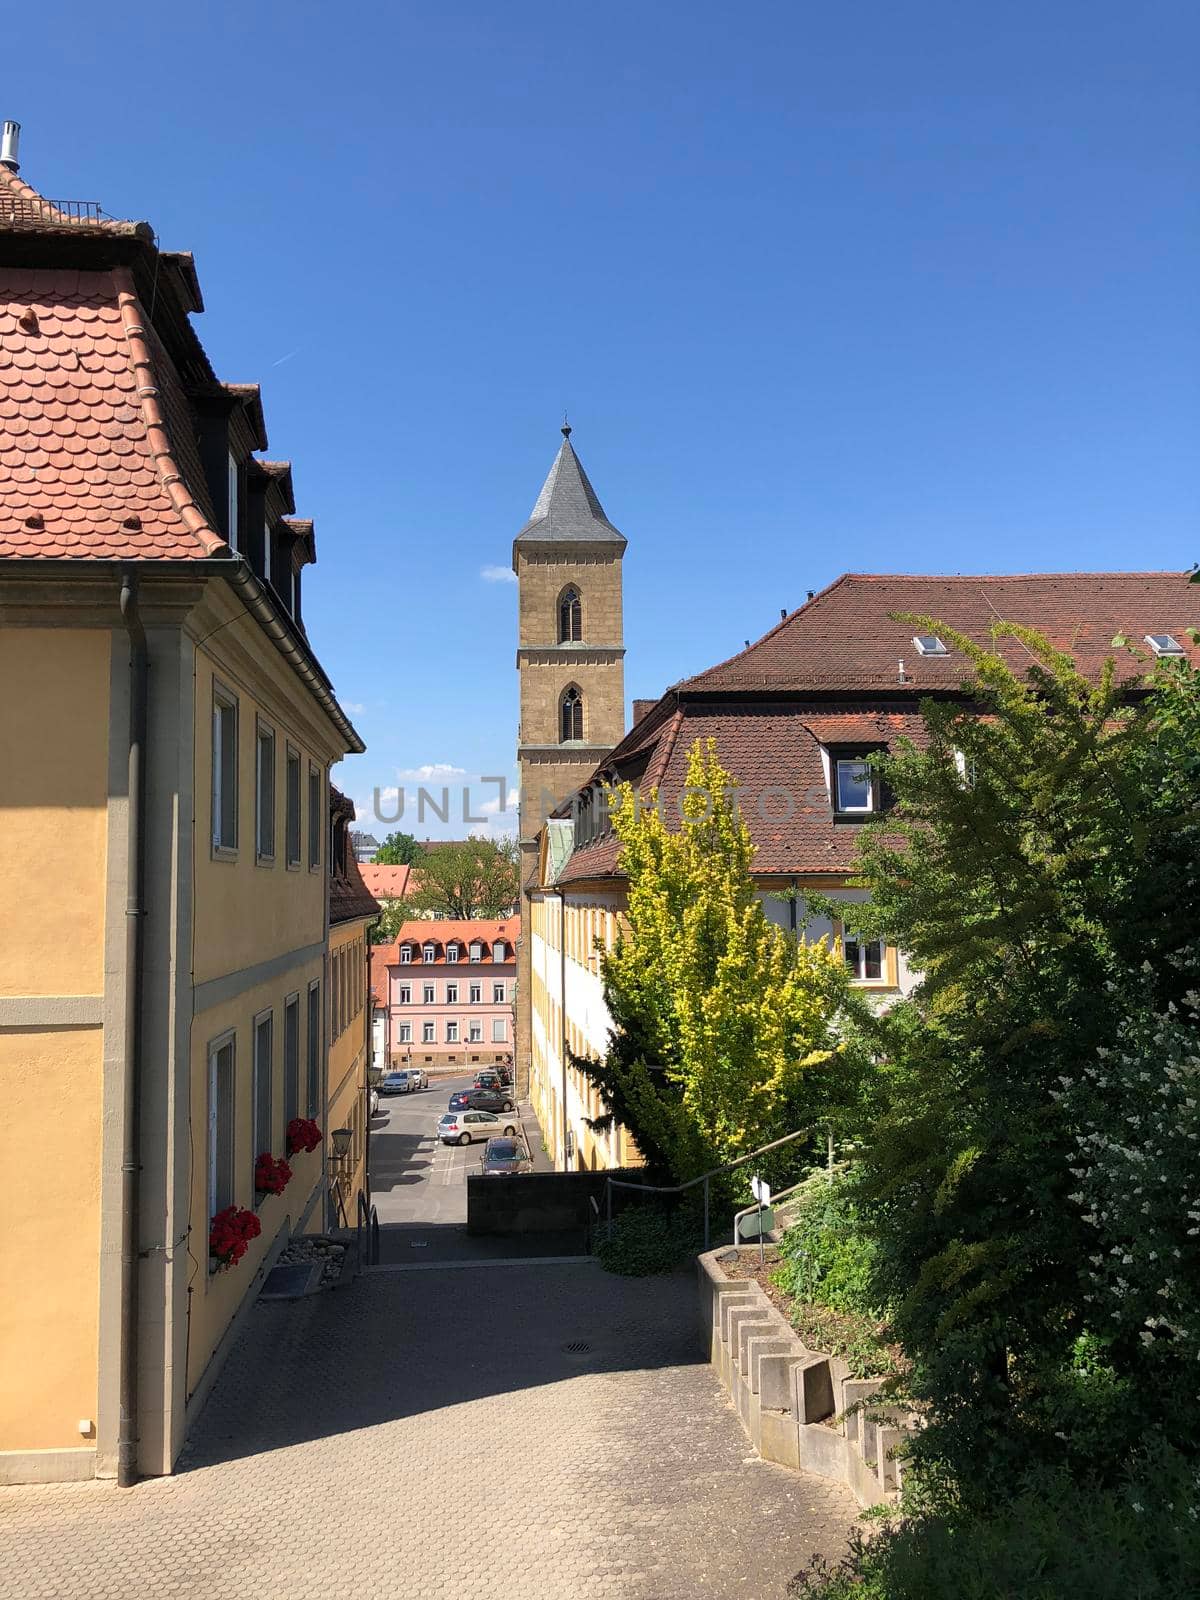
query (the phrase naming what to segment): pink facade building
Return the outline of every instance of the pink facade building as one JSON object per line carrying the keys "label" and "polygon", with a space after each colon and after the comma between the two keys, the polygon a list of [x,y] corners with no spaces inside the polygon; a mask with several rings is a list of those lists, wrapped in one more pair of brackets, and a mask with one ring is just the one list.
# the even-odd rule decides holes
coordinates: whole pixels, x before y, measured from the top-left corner
{"label": "pink facade building", "polygon": [[388,1068],[410,1064],[434,1070],[495,1063],[510,1058],[513,1051],[513,1010],[519,917],[500,920],[459,921],[425,920],[406,922],[393,943],[372,951],[372,984],[375,1001],[375,1062]]}

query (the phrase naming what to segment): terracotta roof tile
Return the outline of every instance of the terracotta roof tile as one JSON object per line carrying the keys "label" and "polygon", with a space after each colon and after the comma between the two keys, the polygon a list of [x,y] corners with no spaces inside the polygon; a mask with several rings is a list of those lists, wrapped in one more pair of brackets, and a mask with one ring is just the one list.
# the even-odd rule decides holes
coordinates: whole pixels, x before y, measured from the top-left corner
{"label": "terracotta roof tile", "polygon": [[168,426],[167,413],[180,410],[180,383],[165,352],[147,328],[127,270],[76,271],[0,268],[0,557],[193,558],[230,553],[188,485],[203,479],[190,459],[186,482],[177,458],[194,450],[189,432]]}
{"label": "terracotta roof tile", "polygon": [[[481,942],[489,955],[497,939],[503,939],[508,946],[505,961],[515,962],[515,946],[520,937],[521,925],[519,915],[502,919],[457,920],[449,919],[417,920],[405,922],[399,930],[393,948],[398,951],[400,945],[407,943],[415,947],[413,965],[429,964],[446,965],[445,950],[448,943],[454,942],[465,947],[476,941]],[[424,945],[430,943],[437,947],[434,963],[423,963],[421,952]]]}
{"label": "terracotta roof tile", "polygon": [[407,865],[392,865],[363,862],[359,864],[360,873],[368,891],[378,898],[403,899],[415,885],[411,881],[411,868]]}

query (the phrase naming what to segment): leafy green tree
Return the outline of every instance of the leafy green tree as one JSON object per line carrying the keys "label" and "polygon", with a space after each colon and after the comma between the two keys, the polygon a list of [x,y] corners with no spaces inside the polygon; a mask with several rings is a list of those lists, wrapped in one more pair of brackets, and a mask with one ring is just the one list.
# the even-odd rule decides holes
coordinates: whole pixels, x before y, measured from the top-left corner
{"label": "leafy green tree", "polygon": [[431,914],[438,918],[465,920],[497,918],[510,912],[518,900],[518,851],[515,839],[471,837],[466,840],[427,845],[420,854],[412,888],[405,902],[409,915]]}
{"label": "leafy green tree", "polygon": [[[1185,666],[1160,667],[1150,692],[1130,696],[1107,669],[1094,684],[1036,634],[998,624],[1028,651],[1026,676],[933,618],[908,619],[952,642],[975,666],[974,704],[930,702],[923,706],[927,739],[878,762],[897,805],[860,839],[861,880],[872,896],[858,917],[861,931],[897,942],[924,976],[912,999],[879,1021],[877,1072],[859,1189],[860,1212],[872,1234],[875,1298],[891,1307],[895,1332],[913,1363],[912,1390],[930,1419],[912,1447],[930,1483],[942,1476],[957,1496],[986,1498],[1032,1459],[1115,1475],[1142,1430],[1157,1426],[1180,1445],[1200,1435],[1194,1364],[1171,1413],[1171,1385],[1149,1383],[1146,1346],[1178,1335],[1143,1322],[1150,1263],[1135,1319],[1114,1309],[1089,1255],[1112,1290],[1112,1254],[1129,1255],[1130,1205],[1121,1201],[1123,1148],[1155,1171],[1165,1162],[1171,1199],[1196,1204],[1194,1100],[1183,1068],[1188,1049],[1174,1036],[1154,1055],[1145,1018],[1171,1015],[1196,1046],[1194,1008],[1179,1009],[1197,982],[1196,936],[1200,925],[1196,784],[1200,721],[1197,679]],[[1195,1223],[1154,1203],[1155,1250],[1195,1264]],[[1163,1090],[1169,1065],[1180,1070],[1163,1103],[1187,1115],[1176,1139],[1159,1118],[1134,1126],[1134,1103]],[[1182,1329],[1190,1311],[1166,1307]]]}
{"label": "leafy green tree", "polygon": [[682,1181],[788,1132],[819,1122],[844,1091],[847,1072],[834,1025],[849,995],[845,963],[825,943],[803,945],[768,921],[750,875],[754,848],[746,824],[732,803],[733,780],[719,765],[712,741],[690,752],[680,828],[668,829],[653,796],[649,804],[626,784],[609,809],[628,883],[627,926],[601,962],[606,998],[613,1024],[610,1047],[603,1061],[576,1060],[600,1093],[606,1113],[630,1129],[650,1164]]}
{"label": "leafy green tree", "polygon": [[394,831],[387,836],[378,848],[374,857],[374,865],[412,865],[420,859],[423,853],[421,844],[412,834],[398,831]]}
{"label": "leafy green tree", "polygon": [[395,940],[404,922],[411,919],[414,915],[410,902],[406,899],[388,897],[379,899],[380,914],[368,927],[368,939],[370,944],[375,945],[390,943]]}

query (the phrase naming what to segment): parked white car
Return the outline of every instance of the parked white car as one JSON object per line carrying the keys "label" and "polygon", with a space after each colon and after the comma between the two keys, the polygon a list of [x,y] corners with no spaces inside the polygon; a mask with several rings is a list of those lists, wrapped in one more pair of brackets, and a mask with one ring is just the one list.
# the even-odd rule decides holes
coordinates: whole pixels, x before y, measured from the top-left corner
{"label": "parked white car", "polygon": [[467,1109],[458,1111],[449,1111],[441,1117],[438,1127],[438,1138],[445,1144],[467,1145],[476,1141],[486,1141],[501,1135],[512,1137],[517,1133],[518,1129],[512,1120],[505,1120],[490,1112]]}

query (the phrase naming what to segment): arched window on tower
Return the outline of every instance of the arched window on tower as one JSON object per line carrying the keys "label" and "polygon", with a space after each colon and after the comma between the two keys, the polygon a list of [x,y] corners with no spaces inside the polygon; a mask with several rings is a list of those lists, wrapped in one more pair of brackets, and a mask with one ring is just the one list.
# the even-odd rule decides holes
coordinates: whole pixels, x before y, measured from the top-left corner
{"label": "arched window on tower", "polygon": [[564,691],[560,704],[560,742],[583,741],[583,700],[579,689],[573,686]]}
{"label": "arched window on tower", "polygon": [[559,642],[580,642],[582,634],[581,599],[578,590],[572,586],[564,590],[559,602]]}

